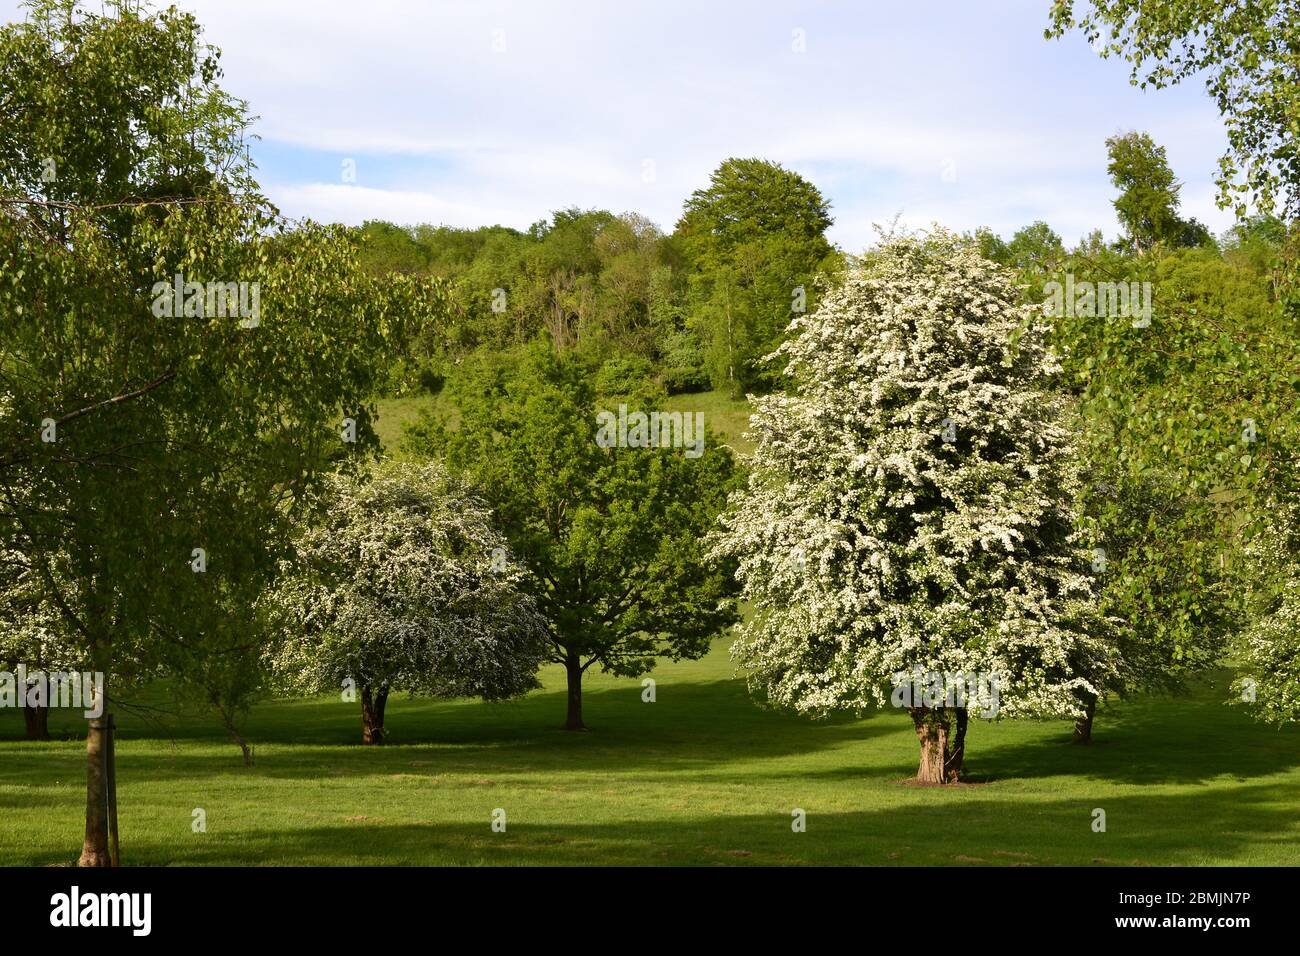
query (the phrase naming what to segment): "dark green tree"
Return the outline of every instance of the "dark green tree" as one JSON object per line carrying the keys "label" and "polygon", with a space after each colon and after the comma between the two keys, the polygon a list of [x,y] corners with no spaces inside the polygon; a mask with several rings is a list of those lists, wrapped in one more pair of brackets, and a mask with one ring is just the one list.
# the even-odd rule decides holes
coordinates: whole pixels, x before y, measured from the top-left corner
{"label": "dark green tree", "polygon": [[[700,453],[682,447],[619,447],[600,440],[597,399],[586,367],[571,355],[534,344],[499,361],[467,362],[447,386],[460,416],[456,428],[427,416],[410,431],[408,443],[416,453],[444,455],[452,471],[468,477],[492,508],[514,554],[527,571],[528,585],[547,621],[552,661],[565,667],[568,686],[567,730],[583,730],[582,676],[590,667],[632,678],[648,672],[659,657],[694,659],[706,654],[712,637],[736,620],[729,569],[706,559],[701,541],[722,508],[735,469],[729,449],[709,444],[706,433],[694,433]],[[651,401],[628,396],[632,411],[652,411]]]}

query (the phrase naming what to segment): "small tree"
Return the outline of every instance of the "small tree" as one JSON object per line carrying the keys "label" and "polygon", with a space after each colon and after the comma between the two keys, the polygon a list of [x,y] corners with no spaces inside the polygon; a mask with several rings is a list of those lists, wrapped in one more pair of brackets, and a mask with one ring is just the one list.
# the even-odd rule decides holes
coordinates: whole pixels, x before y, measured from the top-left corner
{"label": "small tree", "polygon": [[[961,772],[969,708],[1002,715],[1079,713],[1077,691],[1093,688],[1110,664],[1088,571],[1089,557],[1075,529],[1078,480],[1061,400],[1045,389],[1057,366],[1030,311],[1019,306],[1011,273],[980,257],[972,244],[941,231],[927,239],[889,239],[809,316],[796,322],[797,336],[779,350],[800,391],[756,400],[757,449],[748,488],[736,495],[715,539],[715,554],[733,556],[753,617],[741,627],[732,653],[766,701],[818,716],[835,709],[883,706],[892,697],[911,714],[921,748],[918,781],[953,782]],[[894,696],[902,673],[910,686],[918,668],[928,685],[934,676],[985,676],[975,695]]]}
{"label": "small tree", "polygon": [[333,476],[297,539],[297,555],[269,602],[286,627],[286,635],[272,666],[284,684],[302,693],[323,693],[353,686],[360,693],[364,743],[381,745],[385,738],[385,706],[391,691],[401,690],[441,697],[479,696],[491,701],[513,697],[538,686],[535,674],[544,656],[545,628],[532,599],[519,590],[523,572],[492,525],[486,507],[436,465],[391,464],[378,469],[373,479]]}
{"label": "small tree", "polygon": [[214,712],[241,753],[245,767],[253,765],[253,750],[241,726],[253,703],[267,696],[272,688],[267,662],[274,657],[280,636],[261,597],[275,577],[274,569],[264,574],[237,579],[224,575],[214,579],[205,602],[190,602],[190,614],[181,622],[172,615],[159,615],[152,625],[163,639],[163,660],[172,693],[181,709],[198,703]]}

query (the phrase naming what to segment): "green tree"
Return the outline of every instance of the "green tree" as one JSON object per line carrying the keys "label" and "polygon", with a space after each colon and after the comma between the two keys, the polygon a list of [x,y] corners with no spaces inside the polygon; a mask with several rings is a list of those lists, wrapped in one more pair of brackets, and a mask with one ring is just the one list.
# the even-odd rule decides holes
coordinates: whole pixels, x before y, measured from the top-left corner
{"label": "green tree", "polygon": [[393,273],[418,274],[428,272],[429,266],[426,257],[426,251],[414,238],[412,230],[377,220],[368,220],[362,225],[363,251],[360,258],[362,267],[380,276],[387,276]]}
{"label": "green tree", "polygon": [[824,235],[832,222],[828,203],[815,186],[797,174],[764,159],[726,159],[711,176],[709,187],[694,191],[675,230],[690,266],[690,311],[706,348],[715,386],[740,394],[751,387],[768,388],[780,379],[780,372],[761,361],[780,344],[792,319],[816,305],[818,273],[831,271],[835,264],[832,247]]}
{"label": "green tree", "polygon": [[1059,37],[1076,28],[1106,56],[1121,55],[1130,63],[1132,84],[1160,89],[1196,76],[1202,77],[1225,122],[1229,146],[1220,161],[1217,179],[1222,204],[1232,205],[1241,217],[1252,203],[1257,211],[1273,212],[1276,201],[1282,200],[1292,214],[1300,212],[1300,143],[1295,120],[1300,114],[1300,4],[1295,0],[1160,0],[1053,0],[1046,37]]}
{"label": "green tree", "polygon": [[1108,172],[1114,185],[1121,191],[1114,204],[1120,222],[1127,232],[1136,252],[1141,253],[1149,250],[1158,242],[1171,242],[1182,234],[1184,226],[1177,213],[1181,188],[1168,164],[1164,147],[1157,146],[1147,133],[1130,132],[1108,138],[1106,142],[1109,159]]}
{"label": "green tree", "polygon": [[[1247,257],[1225,256],[1211,245],[1138,257],[1096,247],[1076,250],[1056,280],[1076,284],[1112,282],[1132,289],[1140,301],[1144,282],[1149,316],[1052,309],[1053,344],[1064,359],[1064,385],[1076,399],[1082,430],[1080,442],[1085,480],[1082,499],[1106,612],[1126,622],[1116,637],[1117,668],[1103,694],[1178,690],[1193,676],[1219,665],[1242,618],[1241,549],[1273,511],[1265,502],[1277,452],[1285,446],[1296,373],[1288,368],[1288,335],[1266,277]],[[1084,697],[1085,716],[1076,727],[1076,740],[1090,741],[1095,700]]]}
{"label": "green tree", "polygon": [[1018,230],[1006,245],[1005,264],[1022,271],[1048,272],[1057,269],[1066,256],[1062,238],[1045,222],[1039,220]]}
{"label": "green tree", "polygon": [[[1202,340],[1218,363],[1198,362],[1183,385],[1190,387],[1195,419],[1174,415],[1162,446],[1185,473],[1189,461],[1201,475],[1217,475],[1217,492],[1232,502],[1235,549],[1251,556],[1257,575],[1240,575],[1240,589],[1247,594],[1247,627],[1237,653],[1257,678],[1266,674],[1268,694],[1254,709],[1259,716],[1280,721],[1296,711],[1294,689],[1283,686],[1294,673],[1294,587],[1300,555],[1290,521],[1295,500],[1294,468],[1287,451],[1297,434],[1294,342],[1300,331],[1300,262],[1294,228],[1273,231],[1275,212],[1292,219],[1300,212],[1300,145],[1295,118],[1300,115],[1300,5],[1294,0],[1170,0],[1156,4],[1127,0],[1082,0],[1083,16],[1075,17],[1075,0],[1059,0],[1053,6],[1049,37],[1079,28],[1093,43],[1104,42],[1101,55],[1120,54],[1130,61],[1134,85],[1162,88],[1200,74],[1224,121],[1230,146],[1218,162],[1218,204],[1234,209],[1239,221],[1229,238],[1227,261],[1267,261],[1273,305],[1237,327],[1214,322]],[[1244,436],[1232,447],[1222,438],[1234,428]],[[1165,407],[1180,408],[1181,394],[1170,394]],[[1205,432],[1217,433],[1218,442],[1204,442]],[[1161,345],[1173,355],[1193,353]]]}
{"label": "green tree", "polygon": [[[103,674],[111,705],[124,667],[144,669],[204,655],[203,634],[190,625],[211,621],[212,607],[250,581],[270,581],[287,536],[292,501],[311,487],[330,456],[360,452],[374,444],[369,401],[385,339],[419,303],[360,271],[353,232],[310,225],[287,229],[251,189],[242,147],[246,113],[215,84],[219,73],[192,17],[115,5],[106,16],[68,1],[32,3],[27,21],[0,29],[0,102],[25,118],[6,130],[8,156],[41,169],[41,156],[54,159],[58,198],[22,191],[46,180],[25,173],[6,181],[0,203],[0,403],[11,410],[0,419],[0,544],[19,553],[39,577],[81,661]],[[86,828],[81,863],[98,866],[117,862],[110,709],[89,727]],[[194,152],[178,152],[177,129],[195,144]],[[181,180],[193,186],[184,196],[172,191]]]}
{"label": "green tree", "polygon": [[[599,440],[598,406],[587,368],[572,355],[558,355],[546,346],[532,346],[496,361],[467,362],[447,386],[461,417],[456,428],[428,416],[409,433],[410,447],[423,454],[444,454],[451,470],[470,479],[491,507],[514,553],[527,570],[529,588],[546,620],[552,661],[565,667],[568,685],[567,730],[583,730],[582,676],[591,666],[619,676],[636,677],[651,670],[657,658],[694,659],[706,654],[711,638],[737,618],[728,598],[732,584],[726,567],[706,560],[700,541],[721,508],[733,474],[733,460],[726,447],[712,445],[687,415],[678,414],[678,424],[690,425],[696,447],[603,447]],[[649,413],[654,407],[630,397],[630,409]]]}

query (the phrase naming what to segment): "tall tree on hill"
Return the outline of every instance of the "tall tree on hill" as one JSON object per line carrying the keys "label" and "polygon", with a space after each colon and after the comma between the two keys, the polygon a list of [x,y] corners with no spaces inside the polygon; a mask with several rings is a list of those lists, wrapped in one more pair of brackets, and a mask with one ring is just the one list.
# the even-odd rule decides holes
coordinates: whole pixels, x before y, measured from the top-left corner
{"label": "tall tree on hill", "polygon": [[1136,252],[1141,253],[1148,251],[1158,242],[1171,242],[1183,233],[1184,225],[1178,214],[1180,185],[1169,167],[1164,147],[1157,146],[1147,133],[1130,132],[1108,138],[1106,142],[1109,158],[1108,172],[1114,185],[1121,191],[1114,204],[1118,218],[1127,232]]}
{"label": "tall tree on hill", "polygon": [[792,319],[813,307],[817,299],[816,276],[835,267],[834,250],[824,235],[832,222],[829,204],[813,184],[794,172],[762,159],[727,159],[711,175],[709,187],[693,192],[675,229],[690,265],[690,310],[705,347],[715,385],[738,395],[750,388],[770,388],[779,378],[779,372],[761,361],[780,344]]}

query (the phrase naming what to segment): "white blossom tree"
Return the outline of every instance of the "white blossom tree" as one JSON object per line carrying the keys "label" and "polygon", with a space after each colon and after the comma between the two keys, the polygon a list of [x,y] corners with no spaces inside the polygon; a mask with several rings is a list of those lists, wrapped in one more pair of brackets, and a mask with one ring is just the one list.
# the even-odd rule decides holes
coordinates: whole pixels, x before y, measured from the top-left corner
{"label": "white blossom tree", "polygon": [[[15,672],[20,664],[30,671],[74,669],[71,664],[76,662],[73,647],[60,635],[63,623],[56,608],[43,598],[42,583],[21,551],[0,547],[0,670]],[[49,740],[48,701],[34,705],[29,702],[27,685],[20,684],[16,687],[24,714],[26,738],[30,740]]]}
{"label": "white blossom tree", "polygon": [[281,685],[306,694],[355,689],[361,700],[364,743],[384,742],[384,710],[390,691],[400,690],[442,697],[479,696],[493,701],[515,696],[539,685],[535,674],[545,655],[546,627],[531,598],[518,589],[524,573],[491,523],[487,508],[438,465],[387,464],[381,465],[372,476],[332,476],[297,537],[295,558],[287,562],[282,581],[268,601],[284,628],[284,640],[275,651],[272,668]]}
{"label": "white blossom tree", "polygon": [[[1047,389],[1058,365],[1043,341],[1045,330],[1029,310],[1019,307],[1012,275],[948,232],[886,240],[811,314],[794,320],[791,339],[778,350],[798,391],[757,399],[751,423],[759,439],[747,488],[734,496],[713,543],[715,554],[733,556],[752,617],[740,629],[732,653],[754,690],[769,703],[814,715],[894,704],[908,707],[921,745],[919,782],[952,783],[961,772],[968,715],[1079,715],[1082,695],[1097,692],[1112,667],[1107,621],[1097,614],[1090,551],[1076,527],[1077,468],[1063,401]],[[909,694],[915,674],[924,680],[985,677],[961,695]],[[906,695],[893,692],[904,673]]]}
{"label": "white blossom tree", "polygon": [[1270,520],[1246,550],[1246,584],[1249,591],[1250,625],[1236,638],[1235,655],[1241,674],[1233,686],[1240,699],[1257,719],[1280,726],[1300,721],[1300,543],[1300,490],[1296,486],[1296,460],[1288,455],[1280,467],[1284,483],[1269,501]]}

